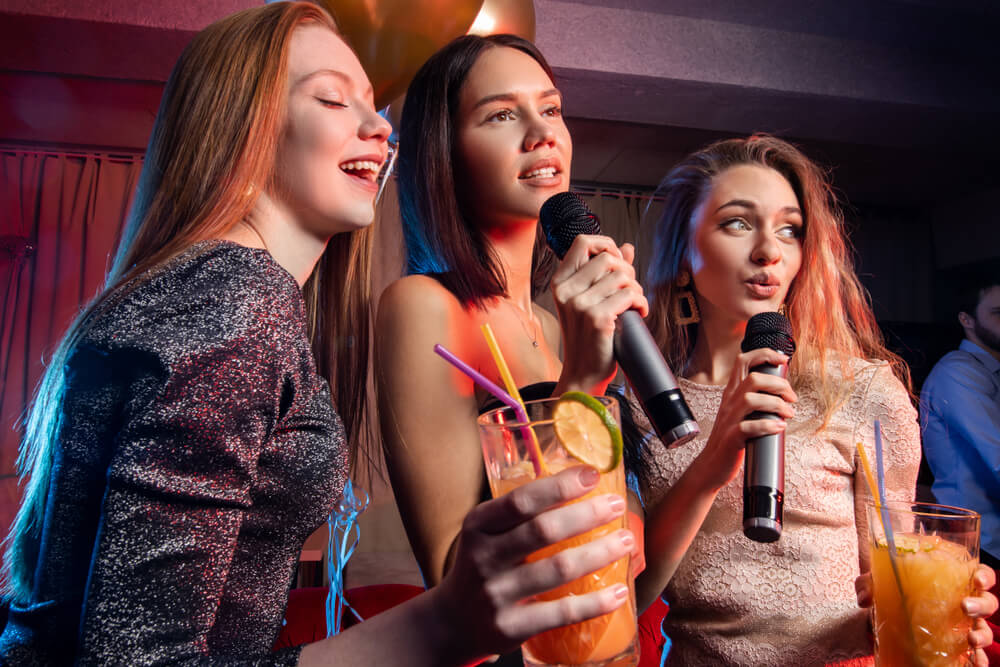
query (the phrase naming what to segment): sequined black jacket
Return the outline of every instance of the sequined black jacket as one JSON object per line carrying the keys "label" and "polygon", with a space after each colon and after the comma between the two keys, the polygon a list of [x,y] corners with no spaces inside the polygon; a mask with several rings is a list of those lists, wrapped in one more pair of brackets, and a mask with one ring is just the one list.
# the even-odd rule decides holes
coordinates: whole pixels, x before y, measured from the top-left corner
{"label": "sequined black jacket", "polygon": [[9,665],[112,664],[285,665],[297,662],[298,648],[272,653],[301,545],[333,507],[346,481],[347,453],[342,426],[332,407],[327,383],[317,375],[306,332],[304,304],[297,284],[266,252],[217,241],[196,244],[127,296],[95,317],[65,367],[67,385],[30,604],[12,604],[8,624],[0,640],[0,655]]}

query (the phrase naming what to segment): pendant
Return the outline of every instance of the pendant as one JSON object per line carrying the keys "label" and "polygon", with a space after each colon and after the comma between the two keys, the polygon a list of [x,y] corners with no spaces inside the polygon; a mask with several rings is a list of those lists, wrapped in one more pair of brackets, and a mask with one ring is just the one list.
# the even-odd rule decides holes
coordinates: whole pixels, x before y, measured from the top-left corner
{"label": "pendant", "polygon": [[534,348],[538,348],[539,346],[539,344],[537,340],[533,340],[531,341]]}

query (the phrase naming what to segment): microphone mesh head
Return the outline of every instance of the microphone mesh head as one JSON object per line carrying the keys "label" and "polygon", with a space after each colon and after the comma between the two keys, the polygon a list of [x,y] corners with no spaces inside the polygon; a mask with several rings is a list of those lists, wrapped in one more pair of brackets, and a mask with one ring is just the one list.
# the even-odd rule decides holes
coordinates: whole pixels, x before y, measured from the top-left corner
{"label": "microphone mesh head", "polygon": [[600,224],[598,218],[579,197],[569,191],[551,196],[543,205],[540,211],[540,221],[549,246],[561,260],[564,256],[578,234],[600,234]]}
{"label": "microphone mesh head", "polygon": [[785,353],[790,359],[796,348],[790,323],[785,316],[777,312],[765,312],[752,316],[747,324],[744,338],[741,344],[741,350],[745,352],[761,348],[769,348]]}

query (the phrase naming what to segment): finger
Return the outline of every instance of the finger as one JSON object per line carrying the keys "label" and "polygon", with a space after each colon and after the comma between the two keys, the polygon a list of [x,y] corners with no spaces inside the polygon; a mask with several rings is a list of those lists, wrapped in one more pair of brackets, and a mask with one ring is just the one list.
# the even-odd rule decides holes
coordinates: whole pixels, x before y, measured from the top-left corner
{"label": "finger", "polygon": [[615,584],[606,588],[579,596],[568,596],[552,601],[531,603],[510,608],[501,613],[498,622],[509,638],[520,642],[540,632],[593,618],[613,611],[624,604],[628,599],[628,587],[622,584]]}
{"label": "finger", "polygon": [[546,558],[533,562],[523,564],[500,575],[490,582],[491,598],[507,603],[514,603],[559,587],[626,557],[637,542],[629,530],[618,530],[600,538],[579,546],[559,551]]}
{"label": "finger", "polygon": [[996,583],[996,574],[994,570],[985,564],[980,563],[977,567],[974,577],[974,582],[977,589],[981,591],[988,591],[994,587]]}
{"label": "finger", "polygon": [[742,390],[746,392],[753,392],[772,395],[781,398],[784,402],[793,403],[797,402],[798,398],[787,379],[779,376],[771,375],[761,372],[750,372],[744,380],[741,386]]}
{"label": "finger", "polygon": [[565,303],[577,295],[587,290],[607,276],[614,275],[613,281],[625,282],[630,281],[635,282],[635,275],[634,268],[623,260],[608,253],[600,253],[579,266],[574,272],[563,277],[556,287],[556,296],[561,302]]}
{"label": "finger", "polygon": [[490,534],[497,534],[506,532],[550,508],[580,497],[594,488],[599,481],[600,475],[595,469],[584,466],[575,466],[553,475],[541,478],[525,484],[502,496],[479,505],[468,514],[463,525],[463,530],[470,530]]}
{"label": "finger", "polygon": [[776,415],[786,420],[794,418],[795,414],[795,408],[789,403],[779,397],[768,394],[749,392],[743,396],[744,409],[746,410],[745,415],[749,418],[751,413],[756,412],[768,413]]}
{"label": "finger", "polygon": [[782,353],[770,348],[759,348],[740,354],[737,358],[737,362],[734,368],[734,373],[738,368],[742,378],[745,378],[753,367],[764,364],[769,364],[774,366],[783,365],[788,363],[788,357]]}
{"label": "finger", "polygon": [[625,243],[620,246],[620,250],[622,254],[623,259],[630,264],[634,264],[635,256],[635,247],[629,243]]}
{"label": "finger", "polygon": [[963,599],[962,604],[963,609],[967,616],[974,618],[989,617],[993,615],[997,610],[998,604],[996,596],[989,592],[985,591],[981,591],[975,596],[967,597]]}
{"label": "finger", "polygon": [[985,648],[993,643],[993,635],[992,631],[983,619],[976,619],[971,630],[968,634],[968,640],[970,647],[976,649]]}
{"label": "finger", "polygon": [[594,256],[602,253],[606,253],[614,257],[621,258],[621,252],[615,242],[610,237],[598,235],[588,235],[580,234],[574,240],[553,275],[553,282],[560,282],[574,273]]}
{"label": "finger", "polygon": [[870,607],[873,602],[872,597],[871,576],[869,571],[855,578],[855,588],[859,607],[866,608]]}
{"label": "finger", "polygon": [[626,508],[624,498],[615,494],[605,494],[544,512],[506,532],[494,544],[496,562],[501,564],[510,563],[518,563],[533,552],[561,541],[581,534],[620,518],[624,513]]}
{"label": "finger", "polygon": [[766,419],[760,419],[758,420],[745,420],[739,423],[738,430],[743,441],[749,439],[767,435],[771,435],[783,432],[787,429],[787,424],[784,420]]}

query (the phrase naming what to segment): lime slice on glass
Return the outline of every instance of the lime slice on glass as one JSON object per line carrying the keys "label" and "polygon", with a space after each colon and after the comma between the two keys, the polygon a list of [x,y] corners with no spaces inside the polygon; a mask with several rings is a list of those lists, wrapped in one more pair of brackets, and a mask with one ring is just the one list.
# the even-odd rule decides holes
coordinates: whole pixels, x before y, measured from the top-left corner
{"label": "lime slice on glass", "polygon": [[622,438],[620,428],[604,405],[597,399],[583,392],[571,391],[561,395],[553,411],[553,426],[556,437],[565,450],[573,457],[583,463],[591,466],[603,473],[613,470],[622,458]]}

